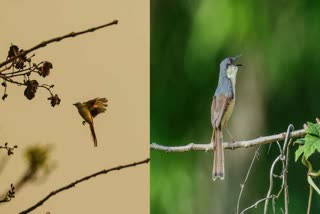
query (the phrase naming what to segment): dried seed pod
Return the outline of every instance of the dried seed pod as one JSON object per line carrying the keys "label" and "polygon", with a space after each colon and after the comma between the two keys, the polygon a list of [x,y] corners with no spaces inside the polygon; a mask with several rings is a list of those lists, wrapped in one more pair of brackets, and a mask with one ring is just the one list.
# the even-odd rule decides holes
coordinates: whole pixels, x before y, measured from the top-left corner
{"label": "dried seed pod", "polygon": [[36,92],[39,84],[38,83],[36,80],[29,80],[25,82],[27,86],[24,92],[24,94],[27,98],[28,99],[30,100],[34,98]]}

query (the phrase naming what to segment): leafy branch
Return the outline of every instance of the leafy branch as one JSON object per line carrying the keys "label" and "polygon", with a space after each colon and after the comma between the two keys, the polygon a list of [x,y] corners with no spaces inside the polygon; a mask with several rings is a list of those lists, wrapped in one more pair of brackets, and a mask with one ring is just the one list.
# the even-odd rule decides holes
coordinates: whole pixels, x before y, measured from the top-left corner
{"label": "leafy branch", "polygon": [[314,182],[312,178],[320,176],[320,170],[316,171],[313,168],[312,163],[308,160],[312,155],[319,154],[320,152],[320,122],[317,118],[317,123],[315,124],[308,122],[305,131],[306,129],[306,134],[303,138],[297,139],[294,143],[294,144],[298,144],[299,146],[295,153],[295,161],[297,161],[301,155],[301,157],[302,163],[307,167],[308,171],[307,176],[307,180],[310,186],[309,195],[308,206],[307,213],[310,213],[311,205],[312,194],[313,190],[317,190],[316,191],[320,196],[320,191],[316,184]]}

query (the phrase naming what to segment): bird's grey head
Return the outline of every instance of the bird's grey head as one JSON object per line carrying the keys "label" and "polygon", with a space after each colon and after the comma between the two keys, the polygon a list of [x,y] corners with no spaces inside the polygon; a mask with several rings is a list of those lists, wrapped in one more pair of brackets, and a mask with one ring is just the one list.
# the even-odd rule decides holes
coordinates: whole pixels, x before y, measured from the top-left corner
{"label": "bird's grey head", "polygon": [[220,78],[223,77],[227,76],[229,79],[234,78],[235,78],[238,70],[238,66],[243,66],[240,64],[234,64],[235,60],[236,60],[242,55],[238,55],[234,57],[229,57],[224,59],[220,64]]}
{"label": "bird's grey head", "polygon": [[220,64],[220,71],[219,76],[218,85],[216,89],[215,95],[223,94],[225,95],[234,96],[235,92],[236,77],[238,69],[238,66],[241,66],[241,64],[234,64],[235,60],[241,56],[239,55],[235,57],[229,57],[223,60]]}

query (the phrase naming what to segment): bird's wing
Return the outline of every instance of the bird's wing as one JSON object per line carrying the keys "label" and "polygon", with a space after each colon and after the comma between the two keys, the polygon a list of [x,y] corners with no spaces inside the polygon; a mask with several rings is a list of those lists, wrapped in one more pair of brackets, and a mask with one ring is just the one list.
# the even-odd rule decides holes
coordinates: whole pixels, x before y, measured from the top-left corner
{"label": "bird's wing", "polygon": [[108,105],[107,102],[109,101],[105,98],[96,98],[91,100],[90,100],[85,103],[88,107],[90,111],[92,116],[95,117],[99,114],[105,112]]}
{"label": "bird's wing", "polygon": [[218,96],[214,96],[213,99],[211,107],[211,120],[212,126],[218,128],[220,125],[221,127],[221,122],[223,115],[226,111],[228,106],[230,103],[231,99],[224,95],[220,95]]}

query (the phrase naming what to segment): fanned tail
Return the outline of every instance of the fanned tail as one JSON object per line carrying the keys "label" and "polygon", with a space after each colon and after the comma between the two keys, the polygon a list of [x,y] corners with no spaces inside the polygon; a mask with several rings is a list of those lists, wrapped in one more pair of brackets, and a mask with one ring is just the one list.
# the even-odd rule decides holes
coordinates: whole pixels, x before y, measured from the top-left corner
{"label": "fanned tail", "polygon": [[91,133],[93,139],[94,145],[94,147],[97,147],[97,140],[94,128],[93,123],[90,123],[90,127]]}
{"label": "fanned tail", "polygon": [[214,155],[213,166],[212,179],[214,180],[218,178],[220,178],[222,181],[224,178],[224,155],[223,144],[223,139],[222,132],[220,128],[214,128],[212,137],[212,141],[214,149]]}

